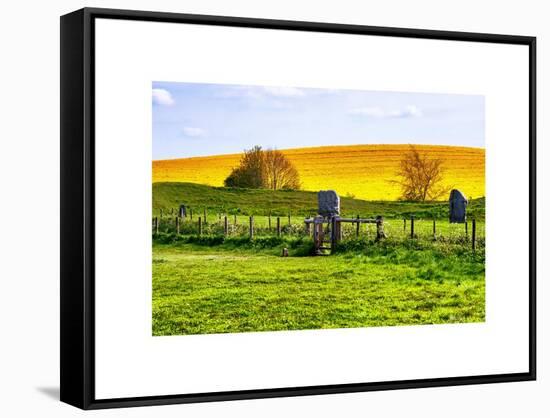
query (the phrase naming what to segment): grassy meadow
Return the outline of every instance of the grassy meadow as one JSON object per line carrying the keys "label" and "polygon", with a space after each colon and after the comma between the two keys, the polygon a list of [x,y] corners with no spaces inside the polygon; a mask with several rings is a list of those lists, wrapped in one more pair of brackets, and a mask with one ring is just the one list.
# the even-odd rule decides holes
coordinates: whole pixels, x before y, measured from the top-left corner
{"label": "grassy meadow", "polygon": [[[480,257],[462,253],[451,247],[443,248],[428,244],[421,249],[413,242],[410,247],[366,245],[363,250],[346,252],[328,257],[303,257],[304,243],[298,244],[290,257],[279,257],[277,248],[267,247],[242,246],[237,242],[211,246],[177,242],[168,244],[155,243],[153,263],[153,335],[170,335],[311,329],[474,322],[484,321],[484,306],[485,288],[483,263]],[[279,244],[289,246],[293,243],[283,241]]]}
{"label": "grassy meadow", "polygon": [[[281,150],[298,170],[303,190],[312,191],[331,189],[337,191],[341,197],[347,196],[359,199],[392,201],[398,199],[400,193],[399,186],[391,181],[397,180],[396,175],[400,160],[409,149],[409,145],[351,145],[349,146],[329,146]],[[430,158],[441,158],[444,163],[445,186],[462,190],[466,193],[468,198],[479,198],[485,196],[485,150],[481,148],[449,146],[437,146],[415,145],[419,152],[425,154]],[[233,167],[238,166],[241,154],[230,154],[199,157],[153,161],[153,182],[183,182],[203,184],[213,186],[223,186],[223,182]]]}
{"label": "grassy meadow", "polygon": [[[298,190],[279,190],[275,192],[263,189],[246,189],[215,187],[199,184],[170,182],[170,183],[153,183],[153,216],[159,216],[161,209],[166,216],[176,210],[182,202],[194,210],[195,217],[203,215],[203,211],[207,208],[207,217],[217,219],[217,214],[256,216],[258,220],[270,214],[283,217],[289,214],[298,217],[297,221],[303,222],[303,218],[317,214],[317,192]],[[376,201],[345,197],[341,197],[341,214],[345,217],[354,217],[358,215],[365,217],[372,217],[381,215],[389,219],[403,219],[414,215],[418,218],[427,218],[448,219],[449,209],[447,202],[409,202],[380,200]],[[485,216],[485,198],[471,200],[468,207],[468,213],[470,217],[483,220]]]}
{"label": "grassy meadow", "polygon": [[[342,241],[330,257],[313,257],[313,240],[305,233],[304,218],[316,213],[317,193],[309,191],[279,191],[223,188],[191,183],[153,183],[153,215],[161,220],[153,241],[153,336],[287,330],[478,322],[485,320],[484,198],[474,199],[467,208],[471,220],[475,216],[477,227],[477,247],[474,253],[471,248],[471,226],[467,232],[464,224],[449,224],[447,202],[419,203],[380,200],[376,201],[345,197],[341,201],[342,215],[347,217],[384,215],[387,239],[376,242],[375,225],[362,225],[358,235],[354,225],[345,223]],[[193,212],[193,220],[189,216],[180,222],[180,234],[176,233],[175,218],[179,205],[183,201]],[[248,234],[249,216],[254,216],[255,234],[252,240]],[[198,235],[197,218],[207,216],[202,235]],[[276,216],[281,218],[281,236],[274,234]],[[410,237],[410,216],[415,215],[415,235]],[[224,237],[223,218],[228,216],[229,234]],[[282,248],[288,248],[289,257],[281,257]],[[433,232],[434,221],[436,226],[435,238]]]}

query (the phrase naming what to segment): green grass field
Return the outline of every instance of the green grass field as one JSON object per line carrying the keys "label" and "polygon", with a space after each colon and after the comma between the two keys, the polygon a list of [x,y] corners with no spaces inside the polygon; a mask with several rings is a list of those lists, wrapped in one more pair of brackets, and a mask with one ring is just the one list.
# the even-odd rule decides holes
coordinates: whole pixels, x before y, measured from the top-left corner
{"label": "green grass field", "polygon": [[[169,214],[171,210],[176,210],[182,203],[193,209],[195,217],[202,215],[206,207],[208,218],[213,218],[219,213],[225,213],[229,215],[245,215],[266,216],[270,213],[274,216],[286,216],[290,213],[301,218],[308,216],[315,215],[317,210],[317,192],[289,190],[280,190],[275,192],[263,189],[243,189],[216,187],[191,183],[153,183],[153,216],[159,216],[161,208],[165,214]],[[341,208],[343,216],[371,216],[382,215],[386,218],[400,218],[414,216],[421,218],[427,218],[448,219],[448,202],[427,203],[388,201],[368,201],[341,196]],[[485,199],[481,198],[471,201],[468,210],[469,216],[479,220],[484,219],[485,211]]]}
{"label": "green grass field", "polygon": [[[341,199],[344,216],[385,216],[386,240],[376,243],[374,225],[363,225],[358,238],[354,225],[346,225],[343,241],[332,256],[312,257],[313,241],[305,232],[303,221],[305,216],[315,213],[317,194],[309,192],[224,189],[192,184],[158,183],[153,186],[153,213],[158,216],[161,208],[165,214],[184,203],[202,213],[207,208],[208,222],[199,238],[196,228],[196,218],[180,222],[180,235],[175,234],[174,216],[165,216],[153,241],[153,335],[172,335],[427,324],[478,322],[485,320],[484,198],[474,201],[471,206],[477,221],[477,250],[471,251],[471,229],[467,236],[464,224],[448,224],[447,203],[370,202],[348,198]],[[410,238],[410,220],[404,227],[402,218],[408,218],[415,214],[415,239]],[[248,215],[254,215],[255,237],[251,241],[248,235]],[[282,232],[280,238],[274,235],[275,216],[281,216]],[[231,225],[229,237],[223,236],[223,216],[228,216]],[[289,257],[281,257],[282,248],[289,248]],[[436,219],[437,237],[433,237],[433,219]],[[268,228],[268,213],[272,213],[272,229]],[[286,217],[291,207],[291,225]],[[237,225],[232,224],[236,215]]]}
{"label": "green grass field", "polygon": [[153,335],[168,335],[309,329],[475,322],[484,321],[484,264],[474,257],[435,249],[423,249],[389,248],[374,250],[369,253],[347,253],[326,257],[279,257],[274,251],[216,246],[212,247],[189,244],[173,245],[156,244],[154,248],[153,271]]}

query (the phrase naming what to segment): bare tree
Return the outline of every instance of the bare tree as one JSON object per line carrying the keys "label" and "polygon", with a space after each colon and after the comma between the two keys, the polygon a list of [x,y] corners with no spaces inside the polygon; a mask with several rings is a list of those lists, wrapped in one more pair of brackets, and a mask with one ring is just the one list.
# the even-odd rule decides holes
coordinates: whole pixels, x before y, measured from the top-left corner
{"label": "bare tree", "polygon": [[421,154],[412,144],[409,151],[404,156],[400,163],[400,166],[396,174],[401,178],[397,183],[401,186],[402,192],[401,199],[412,201],[425,201],[436,200],[448,192],[448,188],[442,186],[443,177],[442,172],[443,161],[439,158],[429,158],[427,154]]}
{"label": "bare tree", "polygon": [[266,187],[273,190],[284,189],[299,189],[300,187],[299,174],[294,166],[284,155],[281,151],[269,149],[264,152],[265,158]]}

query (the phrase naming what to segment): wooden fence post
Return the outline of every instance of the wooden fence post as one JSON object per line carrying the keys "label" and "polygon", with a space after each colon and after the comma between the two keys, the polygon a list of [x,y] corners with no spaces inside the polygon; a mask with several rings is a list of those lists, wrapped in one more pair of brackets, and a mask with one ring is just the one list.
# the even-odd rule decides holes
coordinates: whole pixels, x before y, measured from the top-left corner
{"label": "wooden fence post", "polygon": [[468,223],[469,222],[465,221],[465,232],[467,238],[468,236]]}
{"label": "wooden fence post", "polygon": [[202,235],[202,219],[199,215],[198,220],[198,234],[199,236]]}
{"label": "wooden fence post", "polygon": [[411,215],[410,224],[411,222],[410,234],[410,238],[413,239],[414,237],[414,215]]}
{"label": "wooden fence post", "polygon": [[322,254],[321,247],[323,246],[324,236],[322,218],[316,216],[313,219],[313,238],[315,250],[315,254],[318,255]]}
{"label": "wooden fence post", "polygon": [[357,214],[356,230],[356,237],[359,237],[360,231],[360,221],[359,223],[360,216],[358,215]]}
{"label": "wooden fence post", "polygon": [[224,235],[227,236],[228,234],[228,220],[227,216],[224,216]]}
{"label": "wooden fence post", "polygon": [[193,213],[192,208],[189,208],[190,221],[191,220],[193,220]]}
{"label": "wooden fence post", "polygon": [[403,219],[403,232],[406,232],[406,219]]}
{"label": "wooden fence post", "polygon": [[175,217],[176,233],[178,236],[180,233],[180,221],[179,223],[180,218],[179,217]]}
{"label": "wooden fence post", "polygon": [[384,220],[383,216],[377,216],[376,219],[376,241],[378,241],[387,237],[384,230]]}
{"label": "wooden fence post", "polygon": [[338,239],[337,223],[336,216],[331,217],[331,253],[335,249],[337,245]]}
{"label": "wooden fence post", "polygon": [[254,218],[255,217],[251,216],[249,218],[249,236],[251,240],[254,238]]}
{"label": "wooden fence post", "polygon": [[437,237],[436,232],[436,221],[434,216],[433,221],[433,238],[435,241]]}
{"label": "wooden fence post", "polygon": [[316,251],[317,249],[318,251],[318,234],[317,223],[315,223],[315,219],[314,217],[313,230],[313,238]]}
{"label": "wooden fence post", "polygon": [[310,234],[310,223],[306,222],[305,223],[305,232],[308,237]]}
{"label": "wooden fence post", "polygon": [[203,209],[204,222],[205,226],[207,223],[207,212],[206,208]]}
{"label": "wooden fence post", "polygon": [[236,227],[237,223],[237,216],[238,215],[234,214],[234,224]]}
{"label": "wooden fence post", "polygon": [[281,227],[280,222],[280,218],[278,215],[276,223],[277,236],[280,236],[281,234]]}
{"label": "wooden fence post", "polygon": [[163,210],[161,207],[160,212],[160,218],[164,217],[163,216]]}
{"label": "wooden fence post", "polygon": [[474,219],[472,219],[472,251],[475,252],[476,248],[476,220]]}
{"label": "wooden fence post", "polygon": [[291,214],[289,210],[288,217],[288,224],[290,227],[291,223]]}

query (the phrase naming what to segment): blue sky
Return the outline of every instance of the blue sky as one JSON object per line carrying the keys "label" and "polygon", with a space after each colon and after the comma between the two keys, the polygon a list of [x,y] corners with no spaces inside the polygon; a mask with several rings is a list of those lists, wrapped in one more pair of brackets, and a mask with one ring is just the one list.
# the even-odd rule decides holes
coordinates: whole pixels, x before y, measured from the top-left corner
{"label": "blue sky", "polygon": [[311,146],[365,144],[422,144],[484,147],[484,96],[468,95],[320,89],[290,87],[254,86],[168,82],[153,82],[152,91],[153,121],[153,160],[234,153],[238,153],[255,145],[280,149]]}

